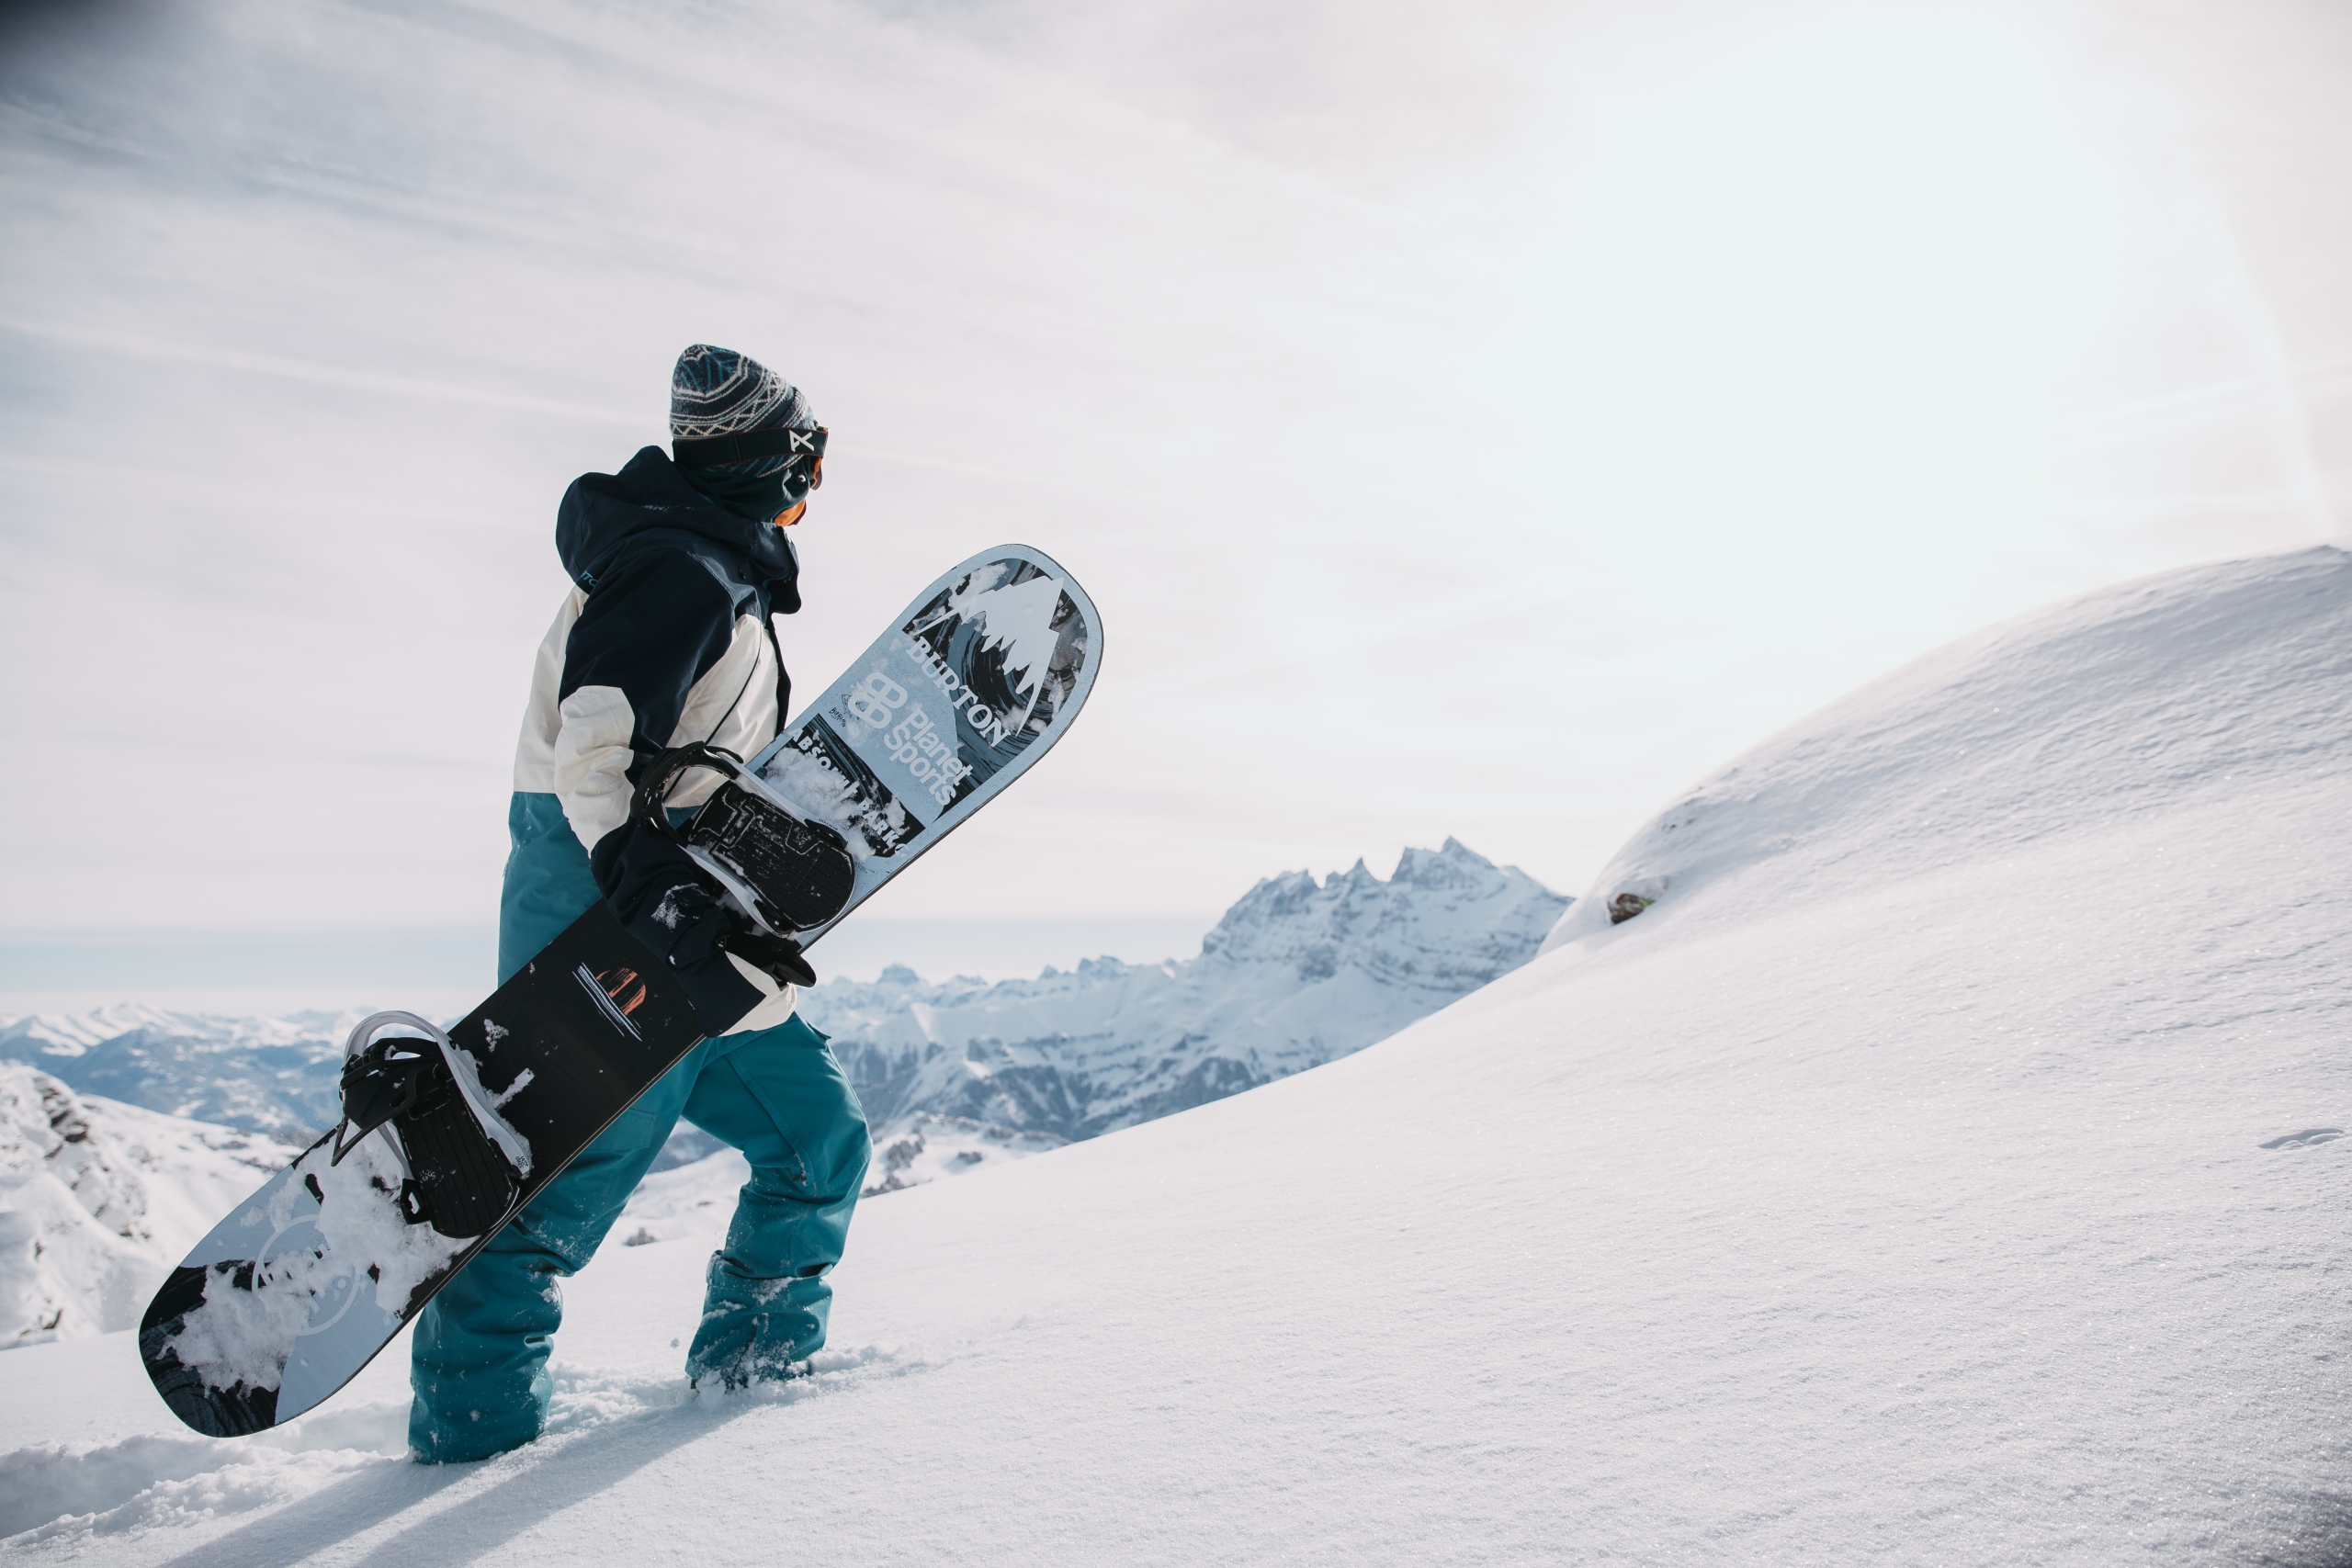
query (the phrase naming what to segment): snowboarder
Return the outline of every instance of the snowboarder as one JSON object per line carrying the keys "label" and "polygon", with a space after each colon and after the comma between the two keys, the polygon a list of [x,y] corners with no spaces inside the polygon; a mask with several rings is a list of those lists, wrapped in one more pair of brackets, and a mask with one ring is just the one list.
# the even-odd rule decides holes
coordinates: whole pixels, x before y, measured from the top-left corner
{"label": "snowboarder", "polygon": [[[561,1311],[557,1280],[585,1266],[681,1116],[745,1153],[752,1168],[722,1248],[708,1262],[705,1309],[685,1359],[689,1377],[730,1387],[787,1375],[824,1341],[831,1290],[824,1277],[840,1258],[871,1149],[862,1109],[822,1036],[796,1016],[797,987],[815,979],[793,946],[745,929],[677,844],[629,812],[636,784],[664,750],[702,740],[748,758],[777,734],[791,689],[770,616],[799,609],[797,555],[788,535],[821,479],[824,437],[802,393],[772,370],[737,353],[698,343],[679,356],[671,387],[673,454],[647,446],[614,475],[582,475],[559,506],[556,547],[573,585],[539,649],[518,747],[500,920],[499,978],[502,984],[599,897],[680,978],[707,1037],[593,1144],[438,1293],[418,1318],[413,1340],[411,1449],[426,1462],[481,1460],[534,1439],[544,1427],[550,1389],[546,1365]],[[675,815],[699,803],[718,780],[706,770],[690,774],[666,803]]]}

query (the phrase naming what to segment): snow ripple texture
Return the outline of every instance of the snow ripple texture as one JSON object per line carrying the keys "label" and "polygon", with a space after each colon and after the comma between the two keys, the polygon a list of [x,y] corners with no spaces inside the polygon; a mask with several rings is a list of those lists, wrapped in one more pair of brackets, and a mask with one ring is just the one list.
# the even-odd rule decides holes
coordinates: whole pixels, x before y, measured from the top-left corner
{"label": "snow ripple texture", "polygon": [[[184,1433],[141,1436],[109,1443],[51,1443],[27,1447],[0,1457],[0,1555],[43,1555],[43,1547],[103,1555],[115,1541],[146,1542],[175,1531],[240,1523],[242,1546],[277,1562],[327,1541],[305,1537],[300,1510],[272,1520],[270,1515],[345,1484],[385,1490],[414,1508],[477,1514],[482,1497],[548,1479],[545,1466],[596,1465],[616,1447],[689,1440],[752,1412],[848,1392],[875,1379],[922,1371],[922,1359],[872,1347],[819,1353],[804,1377],[730,1394],[698,1393],[682,1378],[613,1377],[558,1367],[548,1432],[533,1448],[488,1464],[424,1472],[406,1461],[407,1400],[356,1401],[251,1438],[220,1440]],[[348,1517],[336,1519],[331,1540],[350,1530]]]}

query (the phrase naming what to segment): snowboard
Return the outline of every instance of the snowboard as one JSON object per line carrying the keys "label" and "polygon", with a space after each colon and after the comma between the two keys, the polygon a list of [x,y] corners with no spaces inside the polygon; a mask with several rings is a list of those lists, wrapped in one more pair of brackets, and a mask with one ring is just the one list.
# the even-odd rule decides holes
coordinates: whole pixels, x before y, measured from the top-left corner
{"label": "snowboard", "polygon": [[[703,1037],[684,993],[600,900],[474,1010],[445,1031],[412,1013],[376,1013],[355,1027],[346,1049],[346,1099],[356,1069],[392,1056],[432,1085],[362,1137],[322,1136],[208,1233],[164,1283],[141,1323],[139,1349],[157,1393],[188,1427],[220,1438],[260,1432],[313,1409],[359,1372],[507,1221]],[[1100,665],[1102,629],[1092,604],[1069,573],[1038,550],[1011,544],[974,555],[931,583],[852,666],[712,797],[762,795],[846,858],[846,875],[812,924],[779,923],[780,900],[760,879],[771,858],[745,851],[729,818],[684,842],[752,921],[809,946],[1005,788],[1062,737],[1086,700]]]}

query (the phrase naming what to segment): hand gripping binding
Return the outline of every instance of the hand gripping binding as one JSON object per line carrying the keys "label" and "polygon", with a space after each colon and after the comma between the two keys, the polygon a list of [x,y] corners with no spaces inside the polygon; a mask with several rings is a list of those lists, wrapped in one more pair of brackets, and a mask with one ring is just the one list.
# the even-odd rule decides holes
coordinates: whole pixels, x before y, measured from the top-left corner
{"label": "hand gripping binding", "polygon": [[723,934],[715,944],[719,951],[730,953],[768,974],[779,983],[807,987],[817,984],[816,973],[804,956],[799,942],[760,930],[735,930]]}
{"label": "hand gripping binding", "polygon": [[[854,863],[843,836],[831,827],[796,816],[732,751],[698,742],[667,750],[648,768],[632,801],[631,816],[684,846],[753,917],[779,938],[821,926],[842,911],[854,892]],[[663,803],[680,777],[697,766],[719,773],[724,782],[683,827],[672,828]],[[749,949],[741,949],[747,961],[760,963]]]}

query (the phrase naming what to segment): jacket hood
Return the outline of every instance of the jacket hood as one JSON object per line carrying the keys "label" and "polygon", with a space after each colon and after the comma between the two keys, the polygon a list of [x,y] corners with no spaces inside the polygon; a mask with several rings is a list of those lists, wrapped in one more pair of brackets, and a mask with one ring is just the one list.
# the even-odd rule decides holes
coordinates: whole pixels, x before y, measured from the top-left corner
{"label": "jacket hood", "polygon": [[579,586],[592,591],[598,577],[626,545],[655,531],[693,535],[694,540],[718,546],[746,584],[766,585],[774,610],[789,614],[798,609],[797,557],[784,531],[768,523],[750,520],[719,505],[692,486],[661,447],[649,446],[640,449],[616,474],[585,473],[571,485],[559,506],[555,545],[566,572]]}

